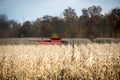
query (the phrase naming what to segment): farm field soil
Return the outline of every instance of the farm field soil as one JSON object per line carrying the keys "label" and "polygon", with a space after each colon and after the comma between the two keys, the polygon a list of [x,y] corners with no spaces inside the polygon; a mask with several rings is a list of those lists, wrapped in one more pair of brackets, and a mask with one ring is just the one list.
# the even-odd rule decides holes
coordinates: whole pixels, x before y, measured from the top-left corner
{"label": "farm field soil", "polygon": [[0,45],[0,80],[51,80],[49,79],[54,80],[119,80],[120,78],[120,43],[116,44],[115,43],[107,44],[101,44],[91,43],[93,44],[81,45],[75,45],[74,47],[70,45],[63,45],[59,46],[55,45],[12,45]]}

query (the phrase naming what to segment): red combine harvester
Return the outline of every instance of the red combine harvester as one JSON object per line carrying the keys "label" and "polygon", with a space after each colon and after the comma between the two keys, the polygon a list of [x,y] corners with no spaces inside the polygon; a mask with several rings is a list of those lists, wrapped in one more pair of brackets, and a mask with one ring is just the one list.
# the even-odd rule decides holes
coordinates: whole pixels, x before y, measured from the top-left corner
{"label": "red combine harvester", "polygon": [[46,45],[61,45],[62,43],[61,39],[59,38],[51,38],[51,40],[31,40],[34,42],[38,42],[39,44]]}

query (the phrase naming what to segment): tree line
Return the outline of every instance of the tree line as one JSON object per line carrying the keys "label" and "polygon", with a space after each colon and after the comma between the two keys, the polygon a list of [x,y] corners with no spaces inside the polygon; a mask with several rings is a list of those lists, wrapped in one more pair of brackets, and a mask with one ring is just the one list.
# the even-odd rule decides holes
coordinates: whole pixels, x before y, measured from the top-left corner
{"label": "tree line", "polygon": [[79,16],[78,17],[76,13],[74,8],[73,10],[71,7],[69,7],[63,11],[63,13],[64,17],[62,18],[55,16],[46,15],[41,18],[37,18],[35,21],[29,22],[31,21],[26,21],[22,24],[19,23],[14,20],[8,20],[6,15],[0,15],[0,38],[4,38],[15,37],[15,38],[20,37],[45,37],[50,38],[52,34],[57,35],[62,38],[88,38],[105,37],[120,37],[120,8],[115,8],[113,9],[109,12],[105,14],[102,14],[102,10],[101,6],[94,6],[94,5],[87,8],[84,8],[80,11],[82,11],[82,14]]}

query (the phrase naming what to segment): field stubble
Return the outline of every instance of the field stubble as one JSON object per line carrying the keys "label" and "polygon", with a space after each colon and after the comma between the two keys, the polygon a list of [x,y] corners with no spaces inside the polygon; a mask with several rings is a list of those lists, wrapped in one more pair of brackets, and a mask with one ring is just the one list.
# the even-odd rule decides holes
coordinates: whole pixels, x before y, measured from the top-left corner
{"label": "field stubble", "polygon": [[56,80],[119,80],[120,78],[120,48],[120,43],[118,44],[113,43],[111,44],[101,44],[91,43],[93,44],[81,45],[76,45],[73,47],[70,45],[65,46],[65,45],[58,46],[56,45],[50,45],[44,46],[46,45],[0,45],[0,80],[51,80],[49,79]]}

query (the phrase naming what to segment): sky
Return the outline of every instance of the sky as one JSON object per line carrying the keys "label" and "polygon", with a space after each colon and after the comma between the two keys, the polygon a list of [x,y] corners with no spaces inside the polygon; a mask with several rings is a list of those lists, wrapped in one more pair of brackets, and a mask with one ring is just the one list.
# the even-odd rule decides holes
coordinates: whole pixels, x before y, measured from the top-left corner
{"label": "sky", "polygon": [[103,14],[111,11],[111,9],[113,9],[117,7],[119,7],[120,9],[120,0],[0,0],[0,14],[5,14],[8,18],[9,19],[13,19],[18,22],[21,23],[22,23],[28,20],[30,21],[34,21],[38,18],[40,18],[44,16],[44,15],[48,15],[62,17],[64,16],[62,14],[65,8],[66,9],[69,7],[73,8],[79,17],[81,15],[81,11],[83,8],[87,8],[94,5],[97,6],[101,6],[102,10],[103,8],[102,12]]}

